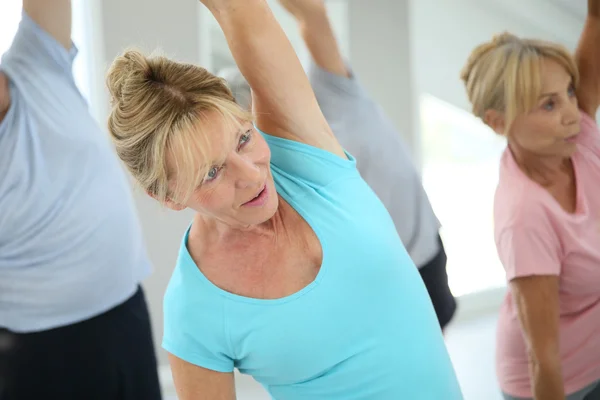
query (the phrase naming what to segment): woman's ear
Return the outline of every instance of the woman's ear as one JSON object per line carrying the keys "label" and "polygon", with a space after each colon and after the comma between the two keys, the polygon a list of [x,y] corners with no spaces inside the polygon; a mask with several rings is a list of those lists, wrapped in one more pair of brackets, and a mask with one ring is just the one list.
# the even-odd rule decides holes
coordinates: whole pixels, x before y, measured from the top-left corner
{"label": "woman's ear", "polygon": [[[164,204],[166,207],[174,211],[179,211],[183,210],[187,208],[186,206],[179,204],[175,202],[171,199],[167,198]],[[156,196],[152,193],[149,191],[145,191],[148,195],[156,200],[158,200]]]}
{"label": "woman's ear", "polygon": [[166,201],[165,204],[168,208],[174,211],[181,211],[187,208],[186,206],[179,204],[169,199],[169,200]]}
{"label": "woman's ear", "polygon": [[489,126],[498,134],[505,137],[505,130],[506,126],[505,121],[505,117],[504,113],[494,110],[485,110],[483,121]]}

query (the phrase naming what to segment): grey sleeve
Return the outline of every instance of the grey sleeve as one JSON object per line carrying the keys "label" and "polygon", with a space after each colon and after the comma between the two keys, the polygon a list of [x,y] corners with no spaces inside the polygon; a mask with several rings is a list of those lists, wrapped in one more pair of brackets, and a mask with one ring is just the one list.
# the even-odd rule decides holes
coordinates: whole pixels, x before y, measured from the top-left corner
{"label": "grey sleeve", "polygon": [[349,66],[350,77],[340,76],[327,71],[321,68],[312,62],[308,70],[308,76],[319,105],[326,118],[329,122],[339,119],[340,113],[346,113],[370,100]]}

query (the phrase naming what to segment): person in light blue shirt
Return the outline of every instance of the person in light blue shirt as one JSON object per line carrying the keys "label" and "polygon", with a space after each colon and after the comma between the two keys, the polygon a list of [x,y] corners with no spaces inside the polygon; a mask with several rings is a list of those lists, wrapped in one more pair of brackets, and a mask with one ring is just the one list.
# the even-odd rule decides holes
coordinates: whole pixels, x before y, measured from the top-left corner
{"label": "person in light blue shirt", "polygon": [[72,63],[78,51],[71,41],[71,6],[68,0],[24,0],[22,19],[12,45],[2,57],[0,66],[0,397],[4,400],[56,399],[67,400],[160,400],[160,390],[148,312],[140,283],[151,271],[128,181],[108,137],[93,120],[86,103],[75,84],[72,72]]}
{"label": "person in light blue shirt", "polygon": [[461,400],[462,396],[435,313],[420,275],[402,244],[389,213],[358,172],[354,157],[343,150],[322,114],[308,80],[290,44],[265,1],[233,0],[202,0],[222,27],[238,66],[253,89],[253,115],[249,115],[235,100],[225,81],[202,68],[161,57],[148,57],[133,49],[122,54],[112,63],[107,80],[113,103],[108,125],[120,157],[147,193],[173,210],[191,209],[197,212],[184,235],[177,263],[164,298],[165,324],[163,346],[168,352],[179,400],[231,400],[236,397],[233,372],[236,368],[261,383],[275,400],[388,400],[392,399]]}

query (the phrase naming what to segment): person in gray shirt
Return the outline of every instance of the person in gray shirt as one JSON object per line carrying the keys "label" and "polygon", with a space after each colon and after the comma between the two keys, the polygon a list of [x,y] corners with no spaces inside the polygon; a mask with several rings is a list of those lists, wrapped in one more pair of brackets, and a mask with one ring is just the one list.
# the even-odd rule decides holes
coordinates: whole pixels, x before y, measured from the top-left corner
{"label": "person in gray shirt", "polygon": [[[430,296],[442,329],[450,322],[456,310],[456,301],[449,288],[446,267],[446,255],[439,234],[440,226],[423,187],[420,176],[399,133],[380,107],[366,92],[342,56],[330,23],[323,0],[280,0],[281,4],[295,17],[312,59],[308,74],[314,92],[323,113],[342,146],[356,158],[359,172],[389,211],[399,235],[414,263],[418,267]],[[218,74],[227,81],[237,101],[242,107],[251,108],[251,93],[249,85],[235,66],[221,70]]]}

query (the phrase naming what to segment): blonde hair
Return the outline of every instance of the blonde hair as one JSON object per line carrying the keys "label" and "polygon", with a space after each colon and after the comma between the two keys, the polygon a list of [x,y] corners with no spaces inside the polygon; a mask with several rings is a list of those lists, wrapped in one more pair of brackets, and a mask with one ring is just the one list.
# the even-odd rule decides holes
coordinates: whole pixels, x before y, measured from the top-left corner
{"label": "blonde hair", "polygon": [[[189,64],[179,63],[160,56],[147,57],[137,50],[128,50],[114,60],[107,74],[107,83],[111,96],[111,111],[108,121],[108,127],[118,155],[142,188],[162,203],[171,200],[182,205],[202,180],[209,168],[210,143],[207,133],[209,117],[213,115],[220,115],[227,123],[240,124],[251,120],[251,115],[240,108],[236,103],[224,80],[215,76],[203,68]],[[172,161],[167,165],[167,157]]]}
{"label": "blonde hair", "polygon": [[227,67],[217,72],[217,75],[225,79],[237,103],[246,110],[251,110],[252,97],[251,88],[243,75],[235,65],[230,67]]}
{"label": "blonde hair", "polygon": [[538,40],[522,39],[509,33],[503,33],[496,36],[489,42],[479,45],[473,50],[461,72],[461,77],[466,87],[468,97],[472,105],[473,114],[485,121],[484,117],[486,110],[495,110],[505,113],[505,135],[509,132],[511,126],[517,116],[531,111],[538,101],[542,88],[541,70],[544,59],[550,59],[562,65],[571,76],[574,86],[578,86],[579,76],[576,64],[572,55],[562,46],[552,43]]}

